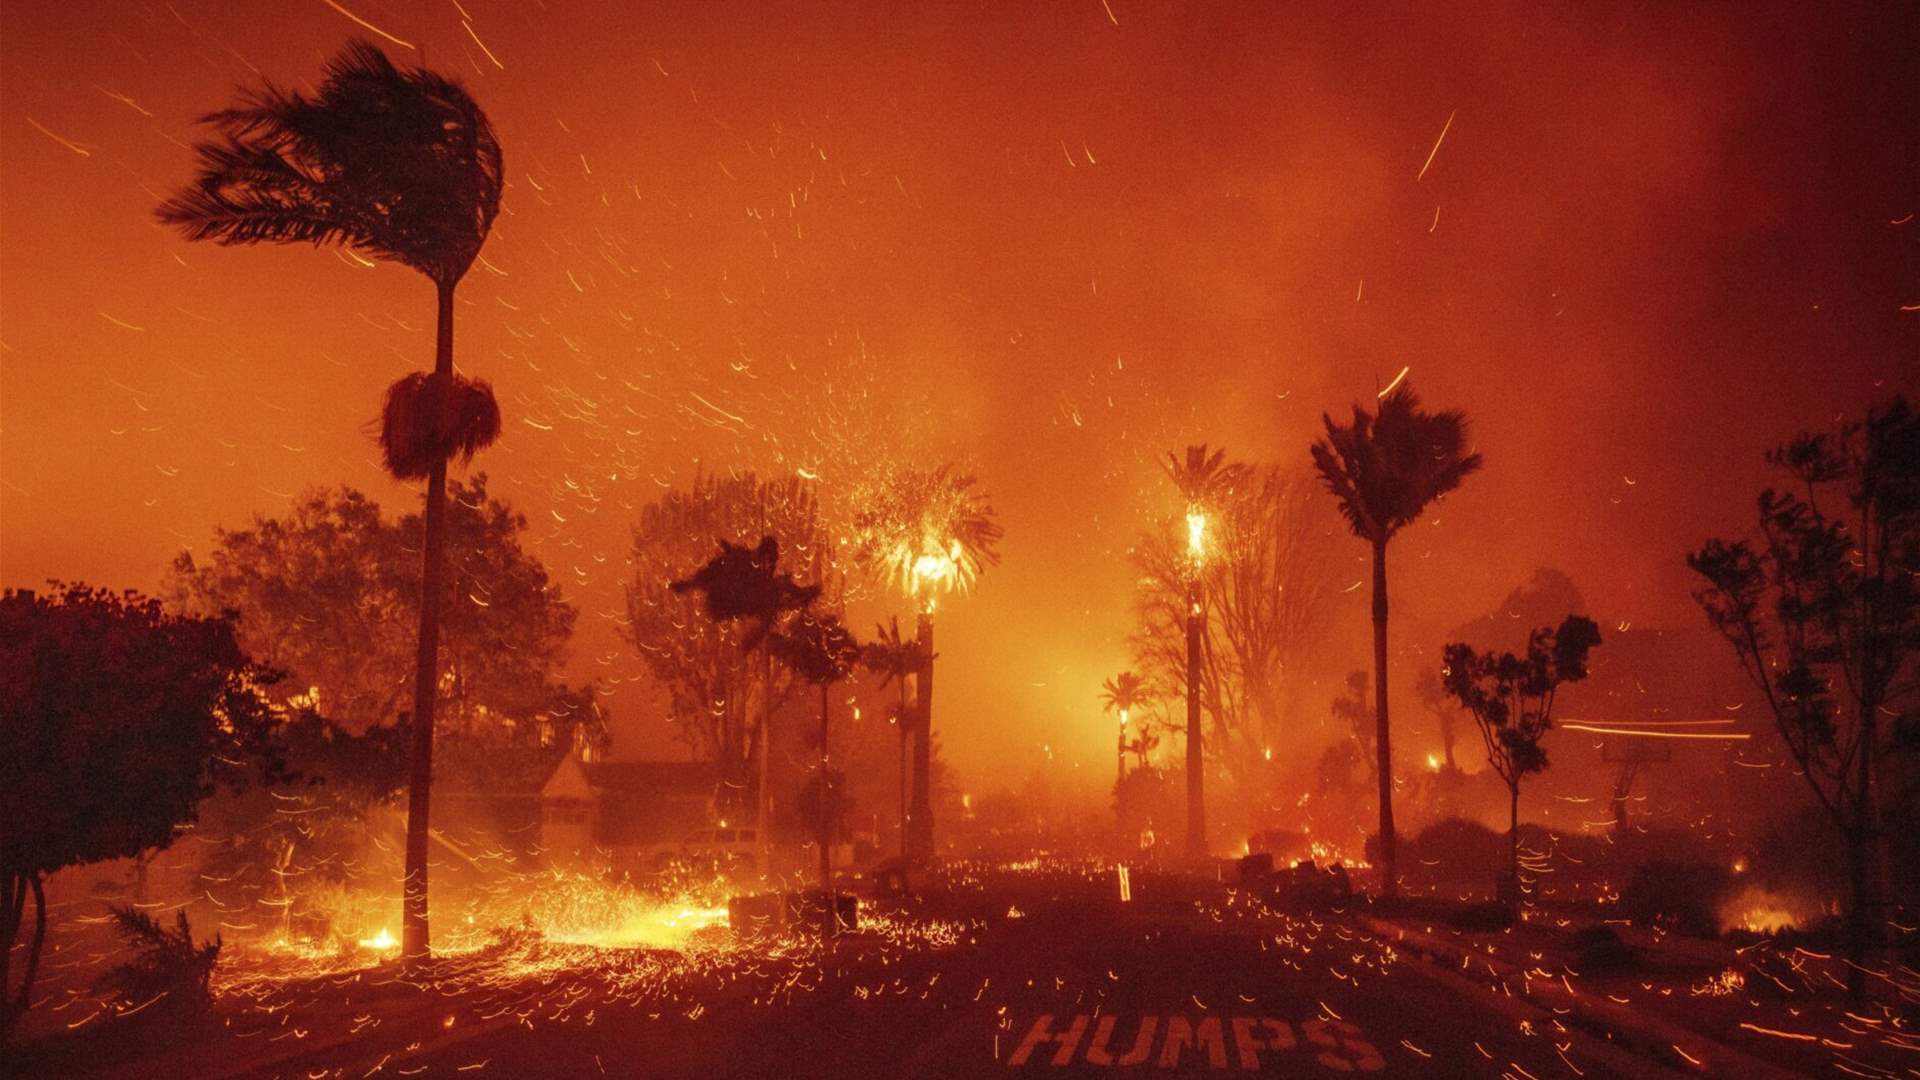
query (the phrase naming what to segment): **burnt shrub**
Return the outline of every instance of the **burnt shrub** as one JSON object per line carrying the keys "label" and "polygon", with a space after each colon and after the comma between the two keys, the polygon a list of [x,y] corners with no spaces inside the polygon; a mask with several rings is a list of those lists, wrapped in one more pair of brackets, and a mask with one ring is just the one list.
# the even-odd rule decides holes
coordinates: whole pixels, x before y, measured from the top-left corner
{"label": "burnt shrub", "polygon": [[222,945],[219,937],[203,945],[195,945],[186,912],[178,912],[176,927],[170,931],[145,912],[129,906],[114,906],[110,912],[122,935],[137,951],[133,959],[106,972],[100,985],[115,992],[123,1009],[132,1010],[152,1003],[154,1013],[176,1017],[205,1015],[213,1004],[210,982]]}
{"label": "burnt shrub", "polygon": [[1637,866],[1620,897],[1621,912],[1637,926],[1664,928],[1684,935],[1706,938],[1718,937],[1720,930],[1719,910],[1732,889],[1732,875],[1729,869],[1716,863],[1662,859],[1655,859]]}

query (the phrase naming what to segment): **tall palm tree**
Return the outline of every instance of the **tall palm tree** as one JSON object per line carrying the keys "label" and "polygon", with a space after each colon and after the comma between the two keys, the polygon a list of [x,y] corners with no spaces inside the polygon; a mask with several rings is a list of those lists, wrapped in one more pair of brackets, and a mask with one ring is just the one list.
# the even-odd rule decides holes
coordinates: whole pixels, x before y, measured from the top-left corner
{"label": "tall palm tree", "polygon": [[1103,682],[1100,696],[1105,714],[1119,713],[1120,723],[1117,740],[1117,780],[1124,778],[1124,756],[1127,750],[1126,727],[1131,711],[1151,699],[1152,694],[1144,678],[1131,671],[1125,671]]}
{"label": "tall palm tree", "polygon": [[1188,814],[1186,848],[1189,858],[1203,858],[1207,849],[1205,822],[1203,737],[1200,701],[1200,672],[1202,640],[1201,573],[1205,551],[1204,535],[1208,513],[1222,502],[1248,474],[1245,465],[1227,462],[1224,449],[1209,454],[1206,444],[1187,446],[1184,460],[1170,452],[1164,467],[1186,505],[1189,542],[1188,588],[1186,625],[1187,651],[1187,714],[1186,737]]}
{"label": "tall palm tree", "polygon": [[239,105],[203,117],[220,138],[196,145],[197,180],[160,204],[156,216],[191,239],[234,245],[277,243],[341,244],[418,271],[434,283],[438,314],[434,370],[405,376],[388,390],[380,434],[387,469],[399,480],[426,480],[423,559],[404,884],[404,956],[418,959],[428,953],[426,849],[438,664],[439,615],[444,596],[445,466],[457,453],[468,460],[500,434],[500,414],[488,384],[457,375],[453,368],[454,291],[478,254],[497,214],[503,181],[502,151],[486,114],[458,82],[423,68],[400,69],[375,45],[356,39],[328,64],[318,94],[311,96],[269,85],[244,93]]}
{"label": "tall palm tree", "polygon": [[1401,529],[1419,519],[1429,504],[1450,492],[1483,464],[1480,454],[1467,452],[1467,420],[1460,410],[1425,413],[1409,384],[1403,383],[1380,402],[1376,416],[1355,405],[1352,422],[1342,427],[1325,414],[1326,436],[1312,444],[1311,455],[1323,483],[1336,498],[1353,534],[1371,544],[1373,557],[1372,611],[1373,615],[1377,769],[1384,893],[1391,896],[1397,890],[1388,697],[1387,658],[1388,597],[1386,552],[1389,541]]}
{"label": "tall palm tree", "polygon": [[909,852],[914,857],[931,857],[935,847],[931,803],[931,737],[934,609],[939,592],[968,589],[986,567],[998,564],[997,543],[1004,534],[992,507],[975,487],[978,478],[945,465],[929,470],[899,468],[880,482],[855,517],[855,559],[875,575],[891,580],[918,607],[917,645],[927,659],[916,675],[915,732]]}

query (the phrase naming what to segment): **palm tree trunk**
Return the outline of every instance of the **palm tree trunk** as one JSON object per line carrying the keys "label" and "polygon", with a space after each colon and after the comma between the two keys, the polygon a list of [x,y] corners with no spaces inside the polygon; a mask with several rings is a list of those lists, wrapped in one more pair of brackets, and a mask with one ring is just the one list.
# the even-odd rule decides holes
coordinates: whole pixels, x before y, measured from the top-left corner
{"label": "palm tree trunk", "polygon": [[[430,947],[428,916],[428,839],[435,709],[438,679],[438,643],[441,599],[443,590],[446,465],[444,461],[434,463],[426,490],[422,550],[422,585],[416,662],[411,761],[403,886],[403,956],[409,960],[427,957]],[[442,380],[451,380],[453,364],[453,285],[439,284],[435,375]]]}
{"label": "palm tree trunk", "polygon": [[909,854],[909,780],[910,770],[909,753],[911,742],[911,724],[907,707],[905,676],[899,682],[900,703],[899,810],[900,820],[899,824],[900,852],[902,863],[902,891],[905,892],[906,870]]}
{"label": "palm tree trunk", "polygon": [[1510,821],[1509,838],[1510,858],[1509,873],[1512,884],[1513,907],[1518,911],[1521,896],[1518,853],[1518,814],[1517,809],[1519,788],[1517,781],[1510,785]]}
{"label": "palm tree trunk", "polygon": [[770,828],[772,808],[770,776],[770,747],[773,718],[773,686],[772,661],[770,648],[773,634],[772,624],[770,619],[760,643],[763,699],[762,721],[756,742],[757,771],[756,794],[756,829],[758,845],[759,872],[764,876],[771,873],[771,832]]}
{"label": "palm tree trunk", "polygon": [[1199,693],[1201,642],[1200,584],[1196,573],[1189,581],[1187,599],[1186,641],[1187,651],[1187,739],[1186,758],[1188,809],[1186,852],[1190,859],[1202,859],[1207,851],[1203,782],[1203,739]]}
{"label": "palm tree trunk", "polygon": [[924,665],[916,675],[917,705],[911,803],[909,814],[909,856],[914,859],[931,858],[934,848],[934,826],[931,805],[931,722],[933,694],[933,621],[930,613],[921,612],[918,622],[918,637]]}
{"label": "palm tree trunk", "polygon": [[1382,893],[1390,897],[1397,894],[1396,839],[1392,806],[1392,781],[1388,695],[1387,655],[1388,601],[1385,539],[1374,542],[1373,559],[1373,605],[1376,718],[1377,773],[1379,782],[1379,837],[1382,861]]}
{"label": "palm tree trunk", "polygon": [[837,925],[837,912],[834,895],[831,858],[834,807],[831,798],[828,768],[828,749],[831,683],[821,683],[820,749],[819,759],[820,773],[820,806],[821,819],[819,830],[821,883],[825,905],[823,932],[828,936],[834,935]]}

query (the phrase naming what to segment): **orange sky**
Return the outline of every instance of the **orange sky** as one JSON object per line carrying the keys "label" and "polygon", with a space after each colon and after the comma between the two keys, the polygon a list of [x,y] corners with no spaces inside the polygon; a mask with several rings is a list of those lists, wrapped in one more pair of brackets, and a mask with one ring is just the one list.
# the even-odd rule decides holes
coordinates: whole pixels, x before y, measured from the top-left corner
{"label": "orange sky", "polygon": [[[1766,442],[1919,381],[1920,237],[1920,19],[1908,11],[1601,10],[1485,5],[1470,14],[1296,12],[1293,5],[1005,4],[839,6],[342,2],[345,9],[412,45],[392,53],[462,74],[500,130],[510,182],[493,236],[461,291],[458,362],[496,384],[507,433],[478,463],[532,520],[538,550],[583,613],[578,672],[627,680],[641,667],[615,633],[631,510],[704,464],[834,473],[841,432],[972,462],[1003,516],[1005,563],[943,611],[939,716],[950,754],[974,774],[1041,743],[1104,771],[1110,749],[1093,692],[1125,660],[1131,535],[1173,502],[1152,457],[1203,438],[1246,456],[1303,461],[1321,411],[1364,399],[1406,365],[1429,403],[1468,409],[1487,468],[1396,549],[1396,605],[1446,627],[1482,611],[1544,562],[1568,571],[1605,621],[1689,621],[1684,549],[1747,521]],[[356,26],[325,0],[274,5],[206,0],[95,5],[13,0],[0,15],[0,580],[25,586],[51,576],[151,589],[172,554],[316,484],[353,483],[397,512],[412,496],[381,473],[365,426],[392,378],[431,362],[432,292],[415,273],[326,251],[190,246],[151,221],[158,194],[189,176],[193,119],[263,75],[304,87]],[[1325,645],[1332,680],[1368,655],[1359,638]],[[652,731],[625,717],[623,755],[648,756]]]}

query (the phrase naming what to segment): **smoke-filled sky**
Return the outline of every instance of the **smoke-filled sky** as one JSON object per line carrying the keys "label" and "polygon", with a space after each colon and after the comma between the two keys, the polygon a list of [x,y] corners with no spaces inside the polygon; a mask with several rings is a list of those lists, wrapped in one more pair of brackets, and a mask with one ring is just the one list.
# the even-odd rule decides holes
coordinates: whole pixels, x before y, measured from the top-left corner
{"label": "smoke-filled sky", "polygon": [[[432,360],[433,292],[416,273],[331,250],[192,246],[152,220],[157,199],[190,176],[194,119],[263,77],[305,88],[351,34],[462,77],[496,123],[509,165],[504,211],[460,295],[457,361],[496,385],[507,433],[477,464],[529,518],[536,548],[582,613],[575,669],[629,688],[641,665],[616,633],[634,509],[703,467],[806,472],[840,484],[876,453],[964,461],[979,474],[1005,524],[1004,563],[941,611],[939,728],[962,773],[1018,779],[1007,758],[1043,746],[1103,770],[1112,750],[1094,697],[1100,679],[1126,666],[1132,536],[1177,506],[1155,456],[1203,440],[1250,459],[1303,462],[1322,412],[1368,401],[1404,368],[1428,404],[1467,409],[1487,468],[1395,546],[1395,608],[1445,628],[1482,613],[1544,563],[1571,574],[1605,623],[1694,621],[1682,552],[1748,521],[1766,444],[1920,381],[1920,19],[1911,7],[1173,5],[1132,1],[835,5],[183,0],[89,4],[11,0],[0,16],[0,571],[9,586],[55,577],[153,589],[171,557],[313,485],[351,483],[398,512],[415,496],[383,475],[366,428],[389,381]],[[628,689],[613,696],[624,757],[668,753]],[[1366,662],[1366,639],[1326,642],[1328,681]],[[1362,578],[1361,545],[1343,540],[1340,590]]]}

